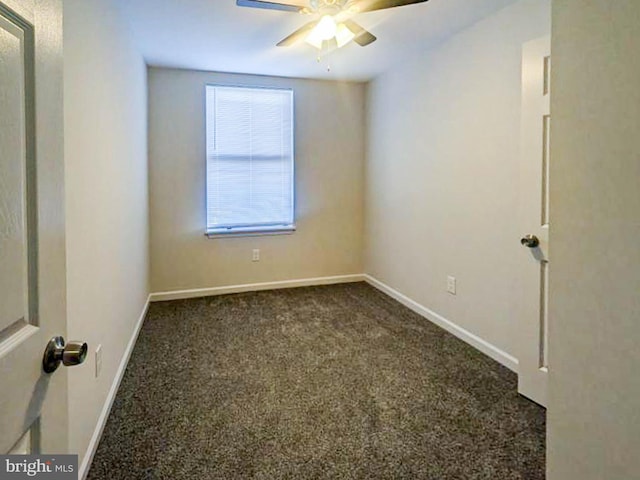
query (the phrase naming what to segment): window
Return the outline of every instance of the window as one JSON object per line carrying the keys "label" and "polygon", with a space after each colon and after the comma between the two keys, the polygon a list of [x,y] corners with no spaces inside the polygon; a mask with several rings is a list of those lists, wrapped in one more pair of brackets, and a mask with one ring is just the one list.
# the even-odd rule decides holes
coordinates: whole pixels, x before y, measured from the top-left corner
{"label": "window", "polygon": [[219,86],[206,86],[207,156],[206,160],[207,210],[207,234],[211,236],[231,234],[286,233],[295,230],[294,219],[293,90]]}

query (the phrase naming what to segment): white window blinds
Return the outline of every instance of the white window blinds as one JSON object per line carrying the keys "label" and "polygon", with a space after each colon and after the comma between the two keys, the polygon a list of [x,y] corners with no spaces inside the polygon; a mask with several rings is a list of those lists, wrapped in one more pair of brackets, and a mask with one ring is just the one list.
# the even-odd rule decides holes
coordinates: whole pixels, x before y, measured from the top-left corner
{"label": "white window blinds", "polygon": [[293,94],[292,90],[259,88],[216,86],[206,86],[207,154],[207,233],[214,234],[294,230],[294,178],[293,129]]}

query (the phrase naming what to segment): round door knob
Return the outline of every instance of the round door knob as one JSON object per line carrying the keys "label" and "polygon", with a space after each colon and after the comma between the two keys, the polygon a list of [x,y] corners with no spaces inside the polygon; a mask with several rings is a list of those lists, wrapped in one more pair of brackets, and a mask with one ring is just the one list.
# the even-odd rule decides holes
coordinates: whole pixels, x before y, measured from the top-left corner
{"label": "round door knob", "polygon": [[88,347],[87,343],[79,341],[71,341],[65,344],[64,338],[60,336],[52,338],[48,343],[43,356],[43,369],[45,373],[52,373],[58,368],[61,362],[65,366],[72,366],[80,364],[85,361],[88,351]]}
{"label": "round door knob", "polygon": [[527,235],[521,239],[521,244],[529,248],[534,248],[539,246],[539,239],[534,235],[528,234],[530,235]]}

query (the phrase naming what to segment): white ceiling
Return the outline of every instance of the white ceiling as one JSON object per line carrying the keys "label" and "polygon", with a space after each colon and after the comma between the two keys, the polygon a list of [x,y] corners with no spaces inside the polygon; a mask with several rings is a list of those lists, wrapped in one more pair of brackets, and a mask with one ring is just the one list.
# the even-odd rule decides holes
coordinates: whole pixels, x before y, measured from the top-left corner
{"label": "white ceiling", "polygon": [[[379,38],[366,48],[352,43],[330,55],[331,72],[327,71],[326,65],[316,63],[317,50],[304,43],[291,47],[275,47],[276,43],[310,20],[307,16],[286,12],[237,7],[234,0],[120,0],[120,5],[131,24],[137,43],[149,65],[212,71],[259,74],[291,77],[360,80],[369,80],[406,58],[413,56],[488,15],[514,2],[516,0],[431,0],[425,3],[360,14],[353,18]],[[283,3],[307,4],[305,0],[279,0]]]}

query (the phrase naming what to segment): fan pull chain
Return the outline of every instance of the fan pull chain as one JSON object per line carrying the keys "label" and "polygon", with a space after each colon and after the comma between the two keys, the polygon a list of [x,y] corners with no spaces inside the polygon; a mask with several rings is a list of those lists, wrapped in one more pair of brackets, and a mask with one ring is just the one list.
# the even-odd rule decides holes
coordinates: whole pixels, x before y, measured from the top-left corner
{"label": "fan pull chain", "polygon": [[[325,41],[323,43],[323,48],[324,50],[326,46],[326,51],[325,56],[327,60],[327,72],[331,72],[331,61],[330,63],[331,58],[330,57],[331,51],[329,42]],[[317,63],[320,64],[322,61],[323,56],[322,51],[323,50],[319,50],[318,56],[316,58]]]}
{"label": "fan pull chain", "polygon": [[327,42],[324,42],[326,46],[327,70],[327,72],[331,72],[331,55],[330,44],[327,40]]}

